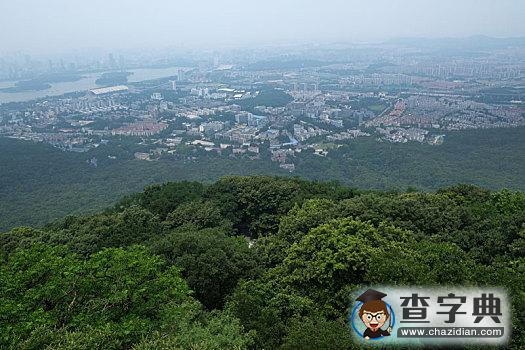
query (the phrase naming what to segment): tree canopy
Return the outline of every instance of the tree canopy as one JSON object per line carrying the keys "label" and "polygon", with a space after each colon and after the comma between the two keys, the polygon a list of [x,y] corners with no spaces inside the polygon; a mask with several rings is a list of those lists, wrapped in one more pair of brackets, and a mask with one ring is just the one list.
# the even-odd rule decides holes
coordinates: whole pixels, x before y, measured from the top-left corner
{"label": "tree canopy", "polygon": [[385,284],[406,285],[459,285],[504,286],[511,296],[513,331],[508,349],[522,349],[525,345],[525,193],[506,190],[492,191],[469,185],[456,185],[433,192],[387,192],[356,190],[337,183],[322,183],[290,178],[253,176],[249,177],[225,177],[212,184],[184,182],[150,186],[143,192],[126,197],[113,207],[93,215],[66,217],[39,228],[21,227],[0,234],[0,347],[10,349],[312,349],[356,348],[346,321],[350,293],[364,286]]}

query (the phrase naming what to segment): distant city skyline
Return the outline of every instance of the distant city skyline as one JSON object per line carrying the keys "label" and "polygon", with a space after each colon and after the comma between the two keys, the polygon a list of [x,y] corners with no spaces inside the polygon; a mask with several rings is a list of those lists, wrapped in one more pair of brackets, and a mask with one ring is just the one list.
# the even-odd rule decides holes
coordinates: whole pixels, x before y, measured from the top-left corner
{"label": "distant city skyline", "polygon": [[255,3],[238,0],[208,1],[179,1],[153,0],[146,2],[135,0],[105,1],[101,0],[81,1],[51,0],[46,1],[27,0],[23,1],[5,1],[0,4],[0,53],[16,51],[47,53],[92,47],[117,49],[176,46],[213,48],[223,46],[280,44],[298,42],[342,41],[349,42],[378,41],[402,37],[463,37],[477,35],[500,37],[525,37],[525,3],[521,0],[464,0],[460,1],[446,0],[435,1],[405,0],[394,1],[380,0],[367,1],[335,0],[316,1],[308,0],[270,0]]}

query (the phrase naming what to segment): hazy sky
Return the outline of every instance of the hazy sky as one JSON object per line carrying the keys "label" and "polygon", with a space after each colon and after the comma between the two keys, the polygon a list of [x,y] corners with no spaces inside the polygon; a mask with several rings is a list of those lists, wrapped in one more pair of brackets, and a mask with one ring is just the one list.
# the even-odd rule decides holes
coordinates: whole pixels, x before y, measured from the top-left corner
{"label": "hazy sky", "polygon": [[148,46],[167,46],[183,44],[189,46],[274,43],[296,41],[314,41],[331,40],[360,41],[379,40],[395,37],[451,37],[483,34],[493,36],[525,36],[525,0],[283,0],[58,0],[0,0],[0,51],[22,50],[27,51],[55,51],[90,47],[111,48],[130,48]]}

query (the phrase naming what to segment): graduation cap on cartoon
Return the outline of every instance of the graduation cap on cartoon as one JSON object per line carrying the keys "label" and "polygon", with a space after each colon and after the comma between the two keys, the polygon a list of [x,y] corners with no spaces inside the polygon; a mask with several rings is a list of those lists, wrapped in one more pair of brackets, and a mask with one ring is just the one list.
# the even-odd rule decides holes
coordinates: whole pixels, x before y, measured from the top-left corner
{"label": "graduation cap on cartoon", "polygon": [[373,289],[369,289],[366,291],[358,297],[357,298],[356,300],[362,302],[362,303],[366,303],[370,301],[379,300],[381,300],[388,295],[387,294],[377,291]]}
{"label": "graduation cap on cartoon", "polygon": [[[391,310],[390,306],[389,306],[381,299],[387,296],[387,294],[378,291],[373,289],[369,289],[357,297],[356,301],[362,302],[360,313],[360,318],[363,311],[367,308],[371,306],[375,308],[383,309],[388,318],[389,322],[389,327],[391,327],[392,321],[390,315],[389,308]],[[379,302],[377,303],[371,303],[376,305],[367,304],[373,302]],[[378,310],[368,310],[371,311],[380,311]]]}

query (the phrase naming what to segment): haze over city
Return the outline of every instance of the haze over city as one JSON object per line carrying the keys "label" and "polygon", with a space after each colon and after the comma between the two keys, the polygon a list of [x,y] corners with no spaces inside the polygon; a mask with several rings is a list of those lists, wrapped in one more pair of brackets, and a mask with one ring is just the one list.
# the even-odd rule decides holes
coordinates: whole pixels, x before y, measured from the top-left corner
{"label": "haze over city", "polygon": [[63,51],[88,48],[119,49],[163,46],[212,47],[239,45],[278,44],[296,42],[344,41],[349,42],[378,41],[398,37],[461,37],[477,35],[500,37],[516,37],[525,35],[525,8],[520,0],[482,1],[468,0],[460,1],[450,0],[430,1],[408,0],[393,1],[385,0],[362,1],[332,0],[323,1],[297,0],[244,1],[240,0],[210,1],[121,0],[111,1],[98,0],[84,1],[50,0],[46,1],[26,0],[22,1],[3,1],[0,5],[0,50],[4,52],[21,51],[33,53]]}

